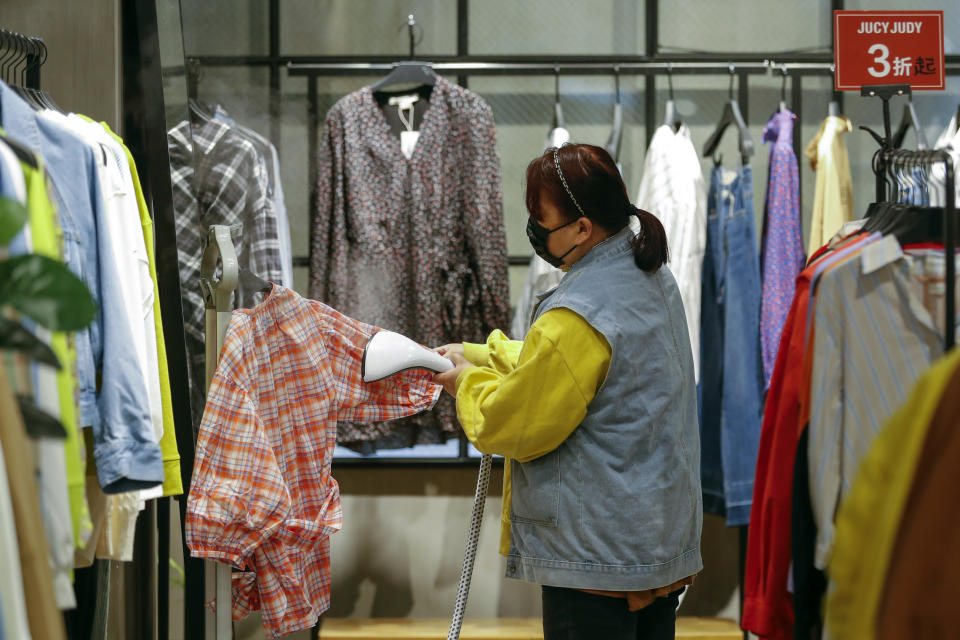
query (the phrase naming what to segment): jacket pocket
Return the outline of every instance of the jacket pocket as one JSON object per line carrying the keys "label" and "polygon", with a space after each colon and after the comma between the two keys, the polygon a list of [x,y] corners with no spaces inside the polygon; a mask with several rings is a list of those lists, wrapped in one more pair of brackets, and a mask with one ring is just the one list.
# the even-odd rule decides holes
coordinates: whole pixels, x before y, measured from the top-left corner
{"label": "jacket pocket", "polygon": [[560,493],[560,477],[559,448],[530,462],[522,463],[515,460],[511,462],[511,522],[523,522],[554,527],[558,524]]}

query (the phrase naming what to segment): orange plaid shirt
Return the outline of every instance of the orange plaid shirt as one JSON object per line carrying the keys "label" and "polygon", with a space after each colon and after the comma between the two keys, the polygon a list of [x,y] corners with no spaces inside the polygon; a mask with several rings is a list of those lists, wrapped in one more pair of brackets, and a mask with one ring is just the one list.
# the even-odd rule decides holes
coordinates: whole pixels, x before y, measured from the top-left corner
{"label": "orange plaid shirt", "polygon": [[364,346],[377,329],[343,315],[320,302],[305,299],[290,290],[275,284],[269,297],[255,308],[233,312],[201,424],[186,515],[186,540],[193,556],[220,560],[247,571],[233,574],[233,618],[240,619],[253,610],[262,609],[263,624],[270,637],[279,637],[313,626],[330,601],[330,534],[342,528],[342,513],[338,483],[330,476],[337,421],[385,421],[411,415],[431,408],[442,390],[432,382],[432,373],[409,371],[372,384],[361,382],[361,361]]}

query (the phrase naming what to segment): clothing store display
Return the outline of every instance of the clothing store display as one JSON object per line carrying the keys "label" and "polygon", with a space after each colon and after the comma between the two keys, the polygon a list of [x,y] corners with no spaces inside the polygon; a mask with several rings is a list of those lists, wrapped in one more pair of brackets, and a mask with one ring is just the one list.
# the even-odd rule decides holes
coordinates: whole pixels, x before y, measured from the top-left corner
{"label": "clothing store display", "polygon": [[692,142],[689,128],[684,125],[677,130],[670,125],[663,124],[656,129],[645,157],[641,182],[636,204],[638,208],[651,212],[661,221],[667,234],[668,266],[676,278],[684,304],[694,360],[695,375],[700,379],[700,339],[702,272],[706,245],[707,223],[707,195],[698,154]]}
{"label": "clothing store display", "polygon": [[754,223],[751,168],[747,166],[734,170],[717,167],[712,171],[708,203],[707,242],[702,278],[701,324],[700,437],[702,454],[701,467],[705,512],[725,516],[728,527],[749,523],[757,452],[763,407],[763,375],[760,350],[760,322],[761,286]]}
{"label": "clothing store display", "polygon": [[[660,588],[698,573],[702,567],[699,548],[701,520],[698,468],[685,466],[696,443],[695,387],[681,298],[668,268],[650,274],[636,268],[631,248],[632,230],[628,226],[594,247],[571,267],[557,289],[542,302],[515,367],[510,367],[511,349],[492,337],[487,367],[466,368],[457,382],[458,413],[467,435],[481,451],[522,457],[509,460],[510,537],[506,576],[531,582],[586,589],[636,591]],[[531,392],[565,405],[566,415],[556,414],[553,426],[559,437],[540,424]],[[567,325],[587,342],[582,346],[566,338],[553,344],[547,331]],[[651,435],[636,439],[603,427],[610,424],[631,424],[631,432]],[[552,395],[555,381],[570,396],[588,393],[587,402]],[[556,369],[580,371],[583,359],[590,363],[582,381]],[[526,407],[519,420],[506,424],[511,407]],[[617,472],[629,463],[639,468],[628,477]],[[657,525],[639,530],[631,524],[642,519]],[[622,527],[608,517],[611,512],[620,512]],[[639,486],[657,483],[656,495]],[[631,322],[629,333],[622,327],[623,317]],[[517,425],[534,423],[530,433]],[[689,509],[672,508],[677,504],[689,504]],[[527,380],[522,393],[518,381]]]}
{"label": "clothing store display", "polygon": [[432,383],[432,373],[408,372],[374,383],[362,383],[360,366],[364,346],[377,329],[347,317],[322,303],[305,299],[290,290],[275,284],[265,301],[254,308],[233,311],[201,424],[185,521],[187,543],[194,556],[219,560],[245,571],[233,574],[233,619],[261,609],[267,635],[277,637],[312,626],[330,603],[329,535],[341,528],[342,514],[337,483],[330,475],[337,420],[390,420],[424,411],[435,403],[441,388]]}
{"label": "clothing store display", "polygon": [[853,200],[852,183],[849,159],[845,139],[845,134],[852,130],[852,124],[849,119],[841,116],[828,116],[823,122],[818,132],[807,145],[805,154],[811,167],[816,173],[816,182],[812,213],[810,234],[807,253],[811,254],[827,243],[830,237],[845,223],[853,219]]}
{"label": "clothing store display", "polygon": [[774,366],[782,329],[793,299],[795,280],[803,266],[806,257],[803,248],[800,207],[799,176],[797,159],[793,151],[793,127],[796,116],[788,110],[776,112],[764,128],[763,140],[771,143],[760,258],[762,287],[761,318],[760,326],[765,388],[769,385]]}
{"label": "clothing store display", "polygon": [[[914,523],[905,517],[912,485],[933,469],[918,465],[928,441],[928,433],[949,381],[956,378],[960,355],[956,352],[934,365],[917,383],[906,402],[886,421],[859,465],[855,478],[851,480],[849,494],[842,504],[837,515],[834,553],[829,565],[829,575],[832,586],[828,593],[826,605],[826,626],[833,638],[877,638],[881,629],[877,625],[885,583],[890,585],[888,573],[899,530],[909,529]],[[939,591],[935,588],[946,570],[947,554],[930,554],[929,571],[920,587],[921,593],[935,600]],[[937,628],[948,635],[953,634],[953,626],[942,627],[936,619],[907,618],[899,620],[900,625],[914,629],[905,638],[921,632],[927,637]],[[949,517],[939,501],[938,526],[924,542],[928,546],[938,539],[951,540],[944,517]],[[914,497],[918,501],[937,498],[919,491]],[[938,443],[949,448],[954,433]],[[903,594],[915,602],[919,600],[905,591]],[[915,554],[915,562],[924,556]]]}
{"label": "clothing store display", "polygon": [[[945,150],[950,154],[953,162],[955,177],[960,169],[960,123],[958,123],[958,115],[954,114],[946,128],[936,142],[935,148]],[[929,201],[930,206],[943,206],[946,200],[943,192],[945,176],[944,163],[938,163],[930,169],[931,181],[937,186],[930,190]],[[955,192],[956,202],[960,203],[960,182],[955,179]]]}
{"label": "clothing store display", "polygon": [[[197,434],[205,402],[204,386],[205,374],[205,307],[199,283],[202,256],[209,227],[215,224],[230,226],[239,225],[240,242],[237,247],[239,266],[270,282],[277,282],[282,278],[277,223],[268,195],[268,183],[265,164],[252,143],[218,118],[210,118],[193,124],[182,122],[168,132],[181,292],[188,358],[194,433]],[[248,308],[255,306],[263,297],[255,291],[247,291],[241,284],[236,291],[236,307]]]}
{"label": "clothing store display", "polygon": [[833,541],[833,519],[839,501],[849,488],[861,460],[883,424],[906,397],[915,380],[943,351],[942,331],[923,302],[930,299],[929,282],[917,290],[915,280],[943,271],[942,252],[908,260],[895,237],[888,236],[864,248],[859,256],[830,268],[820,280],[814,317],[814,351],[811,392],[810,439],[811,496],[817,527],[816,567],[824,569]]}
{"label": "clothing store display", "polygon": [[[461,341],[481,341],[493,329],[506,327],[509,319],[507,256],[503,220],[500,173],[491,108],[477,95],[439,76],[429,95],[429,103],[419,127],[419,137],[410,159],[405,157],[369,85],[340,99],[327,114],[319,161],[319,174],[311,232],[310,295],[352,317],[406,335],[422,344],[434,346]],[[342,444],[367,442],[383,448],[443,442],[458,430],[452,398],[443,398],[434,411],[393,425],[340,424],[338,440]]]}
{"label": "clothing store display", "polygon": [[[92,427],[96,436],[96,463],[101,486],[109,493],[152,487],[163,480],[163,469],[160,448],[153,442],[154,430],[149,411],[149,396],[136,360],[128,356],[137,352],[132,334],[124,313],[122,283],[111,247],[112,228],[98,176],[98,156],[84,141],[61,123],[37,113],[6,84],[0,83],[0,109],[4,128],[8,134],[44,157],[51,180],[51,191],[62,231],[65,261],[68,267],[85,282],[100,311],[91,327],[74,333],[79,383],[79,425]],[[74,487],[82,486],[82,466],[81,473],[71,473],[70,485]]]}
{"label": "clothing store display", "polygon": [[[806,322],[808,311],[810,283],[816,269],[825,258],[824,254],[811,258],[810,266],[798,275],[793,301],[783,329],[775,367],[766,399],[757,462],[745,567],[743,628],[765,638],[788,637],[794,624],[793,598],[787,588],[791,556],[791,515],[793,495],[793,471],[798,445],[798,427],[801,404],[801,381],[807,338]],[[839,244],[833,259],[848,255],[866,240],[854,238]]]}
{"label": "clothing store display", "polygon": [[[921,620],[923,630],[932,635],[949,636],[956,625],[956,605],[948,595],[956,592],[958,571],[953,554],[940,554],[945,544],[956,539],[958,523],[954,513],[942,506],[949,503],[957,481],[959,440],[956,436],[957,417],[960,413],[960,394],[952,392],[960,387],[960,353],[955,352],[944,358],[927,373],[915,389],[914,394],[923,393],[925,403],[935,396],[936,387],[941,386],[941,376],[947,379],[937,407],[926,430],[926,436],[909,492],[905,500],[885,579],[886,584],[877,606],[876,628],[880,638],[887,639],[910,636]],[[898,463],[901,458],[894,450],[884,454]]]}

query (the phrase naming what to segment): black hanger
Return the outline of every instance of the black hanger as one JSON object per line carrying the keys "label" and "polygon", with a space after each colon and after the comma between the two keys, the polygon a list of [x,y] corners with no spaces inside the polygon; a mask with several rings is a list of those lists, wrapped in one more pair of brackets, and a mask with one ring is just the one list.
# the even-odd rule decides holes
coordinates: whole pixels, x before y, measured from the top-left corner
{"label": "black hanger", "polygon": [[614,162],[618,162],[622,136],[623,120],[620,90],[620,71],[619,66],[614,66],[615,90],[615,101],[613,113],[613,123],[611,132],[604,147],[614,160]]}
{"label": "black hanger", "polygon": [[916,134],[917,144],[916,148],[920,150],[929,148],[927,140],[923,129],[919,122],[912,100],[912,95],[904,106],[902,117],[898,127],[891,139],[891,146],[898,149],[902,147],[907,131],[912,127]]}
{"label": "black hanger", "polygon": [[714,156],[724,132],[731,124],[735,124],[738,131],[740,156],[742,164],[746,165],[754,152],[754,147],[751,135],[743,117],[733,91],[735,67],[732,63],[730,67],[730,82],[728,92],[728,101],[725,105],[721,114],[720,119],[714,131],[703,146],[703,156],[708,157],[713,156],[718,165],[720,157]]}
{"label": "black hanger", "polygon": [[406,61],[396,63],[388,75],[371,85],[371,90],[375,92],[385,90],[389,87],[408,85],[420,86],[427,85],[432,86],[436,84],[437,75],[428,62]]}
{"label": "black hanger", "polygon": [[678,132],[682,126],[682,122],[676,109],[674,94],[674,90],[672,72],[672,63],[667,63],[667,70],[668,92],[668,99],[666,102],[663,123],[673,128],[674,132]]}

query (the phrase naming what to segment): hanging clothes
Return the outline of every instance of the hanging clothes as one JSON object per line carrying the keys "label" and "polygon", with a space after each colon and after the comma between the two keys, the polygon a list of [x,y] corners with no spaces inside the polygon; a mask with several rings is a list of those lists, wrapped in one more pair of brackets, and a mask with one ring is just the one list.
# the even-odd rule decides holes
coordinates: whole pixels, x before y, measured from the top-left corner
{"label": "hanging clothes", "polygon": [[526,278],[516,307],[511,325],[511,338],[515,340],[523,340],[530,328],[532,315],[541,295],[555,288],[563,278],[563,271],[554,267],[535,254],[531,259],[529,264]]}
{"label": "hanging clothes", "polygon": [[[960,173],[960,125],[957,121],[957,115],[954,114],[946,128],[936,142],[935,148],[945,150],[949,153],[952,159],[954,168],[954,179],[956,203],[960,207],[960,181],[957,177]],[[929,170],[932,178],[929,196],[929,205],[943,207],[946,201],[944,192],[945,186],[945,167],[943,163],[937,163]]]}
{"label": "hanging clothes", "polygon": [[816,183],[812,213],[810,237],[808,243],[808,254],[812,254],[819,248],[827,243],[832,235],[845,223],[853,219],[853,197],[851,173],[845,138],[845,134],[853,129],[849,119],[839,116],[828,116],[823,122],[818,132],[806,147],[805,154],[811,167],[816,173]]}
{"label": "hanging clothes", "polygon": [[[212,118],[193,125],[185,121],[170,130],[168,134],[181,292],[191,392],[191,407],[196,437],[205,404],[204,383],[205,378],[205,307],[199,284],[201,262],[209,227],[216,224],[239,227],[241,240],[237,247],[239,266],[268,281],[276,282],[282,279],[277,222],[268,197],[268,182],[264,164],[254,145],[219,119]],[[236,292],[236,307],[252,308],[263,299],[256,291],[245,291],[241,285]]]}
{"label": "hanging clothes", "polygon": [[[74,334],[77,356],[79,425],[92,427],[95,438],[97,471],[101,486],[110,494],[154,486],[163,480],[163,465],[159,447],[152,443],[154,430],[149,411],[149,396],[136,360],[128,356],[136,351],[134,339],[122,308],[124,296],[121,280],[110,243],[113,231],[98,177],[97,156],[84,141],[61,123],[38,114],[7,85],[0,81],[0,110],[4,128],[9,135],[43,157],[51,179],[51,191],[62,232],[65,262],[90,290],[99,311],[93,325]],[[68,458],[71,491],[83,491],[83,465],[72,462],[79,459],[79,440]]]}
{"label": "hanging clothes", "polygon": [[794,294],[796,278],[802,268],[806,258],[803,248],[801,221],[798,162],[792,147],[795,115],[787,109],[774,114],[764,129],[763,140],[770,143],[769,166],[760,258],[762,283],[761,320],[760,326],[765,390],[770,384],[781,334]]}
{"label": "hanging clothes", "polygon": [[[310,296],[360,320],[408,335],[422,344],[433,346],[462,341],[481,342],[493,329],[506,327],[509,320],[507,255],[503,219],[500,172],[492,110],[479,96],[440,77],[433,87],[411,158],[405,157],[369,85],[340,99],[327,114],[311,233]],[[372,442],[373,446],[388,448],[443,442],[458,430],[453,399],[445,396],[433,412],[393,425],[340,425],[340,443]]]}
{"label": "hanging clothes", "polygon": [[727,526],[740,526],[749,522],[762,413],[763,376],[760,349],[760,316],[761,288],[754,222],[751,168],[746,166],[735,170],[715,167],[712,173],[708,202],[707,237],[702,277],[701,322],[701,377],[699,386],[701,430],[701,476],[704,512],[725,516]]}
{"label": "hanging clothes", "polygon": [[436,402],[441,390],[430,373],[410,371],[367,385],[360,376],[364,346],[378,329],[347,317],[319,302],[304,299],[289,289],[275,285],[266,300],[255,308],[233,312],[210,391],[198,441],[185,525],[186,542],[194,556],[215,559],[246,571],[233,574],[233,619],[240,619],[253,610],[261,610],[268,637],[279,637],[313,626],[330,601],[330,564],[329,535],[341,528],[342,516],[338,486],[330,474],[337,420],[390,420],[427,410]]}
{"label": "hanging clothes", "polygon": [[942,331],[923,302],[931,300],[935,284],[921,281],[944,271],[942,250],[908,259],[895,237],[889,235],[864,248],[859,255],[828,269],[820,280],[813,323],[814,340],[810,395],[810,438],[809,445],[812,507],[817,526],[815,567],[825,570],[833,540],[833,520],[839,500],[846,494],[862,459],[879,430],[921,374],[943,351]]}
{"label": "hanging clothes", "polygon": [[[865,456],[849,492],[837,515],[836,538],[828,574],[833,585],[826,600],[826,624],[832,638],[860,638],[947,637],[955,635],[958,618],[955,605],[942,589],[957,583],[955,570],[959,567],[947,550],[956,533],[956,520],[944,506],[952,501],[953,491],[924,493],[923,481],[934,479],[956,478],[956,413],[934,422],[942,404],[951,402],[960,383],[960,352],[954,352],[929,369],[917,382],[905,404],[888,419]],[[887,598],[891,611],[881,608],[885,590],[902,593],[903,601]],[[920,509],[929,514],[924,525],[914,519]],[[926,526],[925,535],[912,539],[903,533],[918,532]],[[915,595],[902,587],[912,584],[919,590]],[[889,620],[890,628],[879,624],[883,618]],[[900,541],[912,542],[914,546],[905,548]],[[921,567],[927,569],[917,581]],[[945,464],[953,452],[952,463]],[[907,581],[898,584],[899,576]]]}
{"label": "hanging clothes", "polygon": [[707,237],[707,193],[698,154],[692,142],[689,128],[683,125],[676,132],[671,125],[660,125],[655,132],[646,154],[637,201],[637,207],[651,212],[659,218],[666,232],[668,252],[668,266],[675,277],[683,300],[694,359],[695,376],[700,380],[700,337],[702,276]]}

